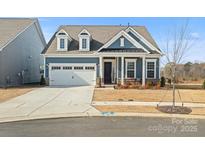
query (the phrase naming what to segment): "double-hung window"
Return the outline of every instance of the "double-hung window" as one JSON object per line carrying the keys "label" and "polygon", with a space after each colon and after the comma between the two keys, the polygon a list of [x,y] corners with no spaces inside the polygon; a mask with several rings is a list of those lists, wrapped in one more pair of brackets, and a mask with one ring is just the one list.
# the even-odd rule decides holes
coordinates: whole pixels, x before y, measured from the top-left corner
{"label": "double-hung window", "polygon": [[152,59],[146,61],[146,78],[155,79],[156,77],[156,59],[154,59],[150,60]]}
{"label": "double-hung window", "polygon": [[65,47],[65,39],[60,39],[60,49],[64,49]]}
{"label": "double-hung window", "polygon": [[136,78],[136,59],[126,59],[126,78],[128,78],[132,79]]}
{"label": "double-hung window", "polygon": [[84,39],[83,37],[82,42],[82,49],[86,49],[87,47],[87,39]]}

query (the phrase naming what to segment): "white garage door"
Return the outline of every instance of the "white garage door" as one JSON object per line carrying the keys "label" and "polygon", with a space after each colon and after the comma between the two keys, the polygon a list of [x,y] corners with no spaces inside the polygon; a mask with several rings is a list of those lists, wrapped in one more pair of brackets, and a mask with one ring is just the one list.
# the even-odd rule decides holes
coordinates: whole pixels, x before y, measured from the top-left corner
{"label": "white garage door", "polygon": [[87,85],[95,85],[96,83],[96,65],[94,64],[86,64],[88,63],[82,64],[53,64],[53,63],[49,65],[49,84],[51,85],[62,86],[60,85],[71,86],[75,86],[80,85],[78,86]]}

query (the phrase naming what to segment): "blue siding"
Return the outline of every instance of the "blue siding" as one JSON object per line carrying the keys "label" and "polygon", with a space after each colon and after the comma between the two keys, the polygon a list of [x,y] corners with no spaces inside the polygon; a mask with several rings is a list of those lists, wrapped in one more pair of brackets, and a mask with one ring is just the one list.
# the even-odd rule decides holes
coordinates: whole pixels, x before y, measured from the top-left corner
{"label": "blue siding", "polygon": [[118,39],[112,44],[107,48],[113,49],[111,48],[136,48],[132,43],[125,38],[124,39],[124,47],[121,47],[120,44],[120,38]]}
{"label": "blue siding", "polygon": [[149,50],[151,49],[144,43],[133,34],[134,33],[128,32],[129,35],[133,38],[146,49]]}
{"label": "blue siding", "polygon": [[49,75],[49,69],[48,64],[51,63],[93,63],[97,64],[97,77],[99,76],[99,69],[98,67],[99,67],[98,63],[99,65],[99,58],[95,58],[94,56],[94,58],[90,57],[86,58],[88,57],[79,58],[75,57],[63,58],[59,57],[61,58],[53,57],[52,58],[51,57],[47,58],[46,59],[46,69],[44,70],[46,70],[45,74],[47,78]]}

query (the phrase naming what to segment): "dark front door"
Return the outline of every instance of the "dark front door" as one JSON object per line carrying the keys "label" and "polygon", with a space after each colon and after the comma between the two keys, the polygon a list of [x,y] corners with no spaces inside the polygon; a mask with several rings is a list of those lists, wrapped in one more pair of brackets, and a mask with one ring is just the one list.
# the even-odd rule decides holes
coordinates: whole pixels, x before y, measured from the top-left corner
{"label": "dark front door", "polygon": [[104,84],[111,84],[111,78],[112,66],[112,62],[104,62]]}

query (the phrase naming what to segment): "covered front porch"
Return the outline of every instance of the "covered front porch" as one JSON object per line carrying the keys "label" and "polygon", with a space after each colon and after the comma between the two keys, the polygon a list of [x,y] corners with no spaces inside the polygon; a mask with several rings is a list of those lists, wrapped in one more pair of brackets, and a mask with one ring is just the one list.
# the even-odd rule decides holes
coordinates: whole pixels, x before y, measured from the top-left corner
{"label": "covered front porch", "polygon": [[102,87],[104,85],[122,84],[123,86],[126,81],[131,81],[138,82],[144,86],[146,80],[145,59],[146,61],[145,56],[121,56],[117,55],[113,56],[109,56],[101,55],[99,58],[99,76],[101,83]]}

